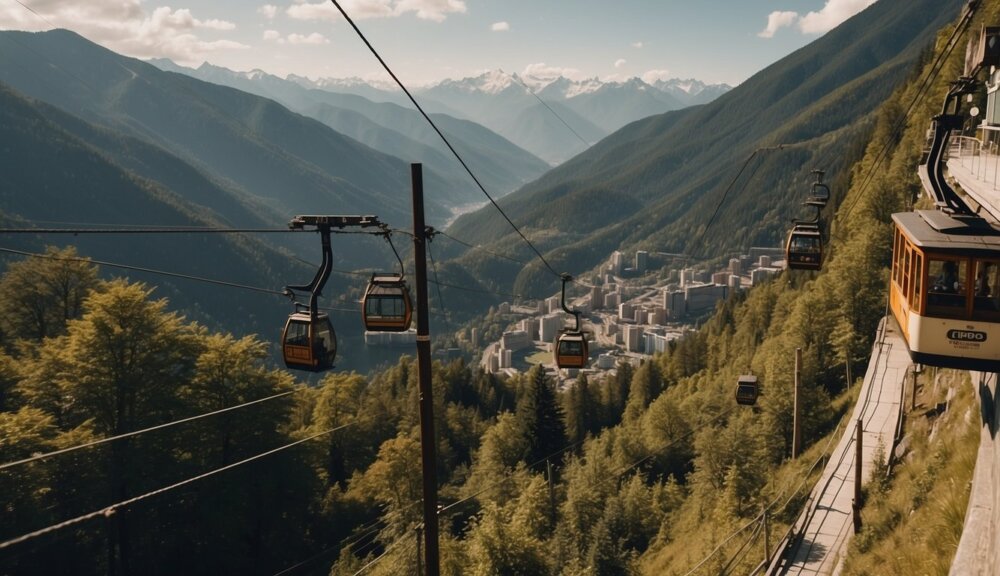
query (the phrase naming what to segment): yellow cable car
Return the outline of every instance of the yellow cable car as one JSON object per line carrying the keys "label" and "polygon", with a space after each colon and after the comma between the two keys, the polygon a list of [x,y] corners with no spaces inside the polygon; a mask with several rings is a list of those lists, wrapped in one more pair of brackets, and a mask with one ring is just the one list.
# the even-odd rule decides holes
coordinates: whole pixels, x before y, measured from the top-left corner
{"label": "yellow cable car", "polygon": [[408,286],[401,275],[391,274],[373,274],[365,293],[362,305],[362,316],[365,329],[369,331],[380,331],[399,332],[408,330],[411,324],[412,312],[412,305]]}
{"label": "yellow cable car", "polygon": [[286,368],[313,371],[322,371],[332,368],[337,351],[336,335],[327,314],[319,313],[313,315],[308,312],[296,312],[289,316],[282,334],[282,353]]}
{"label": "yellow cable car", "polygon": [[980,218],[953,216],[934,210],[892,214],[895,229],[890,289],[890,309],[900,328],[914,362],[935,366],[991,372],[1000,372],[1000,243],[1000,232]]}

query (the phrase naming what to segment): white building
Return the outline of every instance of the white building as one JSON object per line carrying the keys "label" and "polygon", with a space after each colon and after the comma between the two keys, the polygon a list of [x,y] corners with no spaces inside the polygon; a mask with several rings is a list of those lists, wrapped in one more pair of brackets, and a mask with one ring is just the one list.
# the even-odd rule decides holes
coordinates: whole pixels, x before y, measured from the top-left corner
{"label": "white building", "polygon": [[643,331],[642,327],[629,325],[627,326],[623,326],[624,344],[626,349],[631,352],[643,352],[643,340],[642,342]]}
{"label": "white building", "polygon": [[559,333],[563,324],[562,313],[550,314],[540,317],[539,324],[539,340],[545,342],[554,342]]}
{"label": "white building", "polygon": [[500,343],[503,350],[514,351],[530,347],[534,344],[528,332],[521,330],[514,331],[504,332],[501,337]]}

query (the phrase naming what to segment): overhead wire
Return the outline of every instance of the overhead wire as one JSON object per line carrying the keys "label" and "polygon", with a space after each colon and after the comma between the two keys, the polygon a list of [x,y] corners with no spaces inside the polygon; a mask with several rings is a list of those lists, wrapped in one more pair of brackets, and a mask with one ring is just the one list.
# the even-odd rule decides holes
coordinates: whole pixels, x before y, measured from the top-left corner
{"label": "overhead wire", "polygon": [[108,517],[116,513],[119,509],[184,486],[196,482],[288,449],[319,437],[333,433],[353,424],[353,421],[306,437],[284,445],[213,470],[166,486],[104,507],[98,510],[72,518],[20,536],[0,542],[0,551],[44,535],[62,530],[89,520],[100,517]]}
{"label": "overhead wire", "polygon": [[526,91],[542,104],[551,113],[571,132],[587,147],[589,148],[592,144],[585,139],[565,120],[541,98],[519,77],[515,74],[509,74],[500,69],[500,72],[517,81],[520,85],[524,87]]}
{"label": "overhead wire", "polygon": [[493,256],[519,264],[523,266],[527,265],[528,263],[524,261],[502,254],[487,249],[481,245],[474,245],[468,242],[459,239],[441,230],[436,230],[435,234],[443,236],[457,243],[465,246],[471,249],[482,251]]}
{"label": "overhead wire", "polygon": [[484,186],[452,144],[403,83],[395,74],[385,61],[337,0],[330,0],[343,16],[351,27],[390,76],[406,95],[411,102],[438,135],[452,154],[459,162],[475,183],[480,190],[494,207],[521,238],[531,249],[547,269],[557,277],[561,274],[555,270],[540,251],[514,223]]}
{"label": "overhead wire", "polygon": [[957,45],[957,41],[970,25],[979,0],[969,1],[962,20],[956,26],[945,46],[918,87],[917,91],[903,115],[897,122],[877,155],[874,163],[862,183],[861,188],[847,208],[844,217],[845,221],[849,216],[858,202],[864,195],[892,145],[905,127],[910,115],[916,106],[925,96],[932,83],[937,77],[944,65],[946,60]]}
{"label": "overhead wire", "polygon": [[[689,244],[692,248],[698,245],[698,243],[712,226],[714,222],[729,194],[750,163],[760,152],[780,150],[788,145],[783,144],[779,144],[774,146],[769,146],[759,147],[752,151],[741,166],[738,172],[729,183],[725,189],[705,227],[697,234]],[[685,253],[694,254],[691,249],[685,249]]]}
{"label": "overhead wire", "polygon": [[413,541],[406,538],[400,538],[385,548],[385,550],[378,556],[363,566],[352,575],[354,576],[358,576],[363,573],[386,557],[393,549],[406,542],[410,542],[413,546]]}
{"label": "overhead wire", "polygon": [[0,465],[0,471],[17,466],[76,451],[82,449],[89,448],[159,430],[194,421],[262,403],[297,393],[305,389],[304,387],[298,389],[280,393],[259,399],[190,417],[180,419],[133,431],[116,435],[58,450],[34,455],[30,457],[5,463]]}
{"label": "overhead wire", "polygon": [[[10,253],[29,257],[62,261],[71,261],[96,264],[96,265],[178,278],[205,283],[275,295],[288,298],[288,294],[284,291],[259,287],[215,279],[149,268],[123,264],[83,257],[73,257],[36,253],[14,249],[0,247],[0,253]],[[354,313],[358,310],[332,307],[319,307],[323,310]]]}

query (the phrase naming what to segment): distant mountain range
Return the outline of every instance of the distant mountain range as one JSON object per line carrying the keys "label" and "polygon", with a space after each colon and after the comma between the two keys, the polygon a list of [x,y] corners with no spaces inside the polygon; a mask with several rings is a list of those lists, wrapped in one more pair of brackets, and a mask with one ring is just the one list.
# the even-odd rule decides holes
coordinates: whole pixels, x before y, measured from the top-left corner
{"label": "distant mountain range", "polygon": [[[629,124],[500,202],[507,215],[546,257],[553,269],[578,274],[596,267],[616,249],[687,253],[698,259],[716,258],[756,246],[779,246],[792,218],[798,216],[815,168],[826,170],[835,199],[851,177],[846,171],[859,156],[872,127],[871,118],[932,45],[937,32],[957,16],[962,0],[880,0],[813,42],[763,70],[710,103],[653,116]],[[460,217],[448,232],[471,243],[489,244],[493,252],[533,262],[523,268],[476,250],[452,263],[497,290],[528,294],[549,294],[559,285],[510,226],[488,208]]]}
{"label": "distant mountain range", "polygon": [[[430,86],[411,89],[425,110],[481,124],[523,149],[553,165],[559,164],[632,121],[688,106],[707,103],[732,88],[724,84],[707,85],[697,80],[659,80],[651,85],[636,77],[624,82],[607,82],[595,79],[576,81],[561,77],[546,79],[507,73],[497,70],[459,80],[445,80]],[[412,109],[412,105],[398,88],[382,83],[369,83],[357,78],[338,79],[330,78],[313,79],[292,75],[283,79],[260,70],[240,72],[205,64],[196,69],[180,67],[167,59],[150,61],[161,69],[187,74],[206,81],[223,84],[272,98],[304,114],[319,118],[341,131],[346,129],[347,118],[338,123],[330,111],[316,112],[317,102],[346,107],[369,116],[378,103]],[[348,99],[346,95],[363,97],[366,104]],[[312,102],[303,101],[311,93]],[[296,91],[292,85],[306,91]]]}

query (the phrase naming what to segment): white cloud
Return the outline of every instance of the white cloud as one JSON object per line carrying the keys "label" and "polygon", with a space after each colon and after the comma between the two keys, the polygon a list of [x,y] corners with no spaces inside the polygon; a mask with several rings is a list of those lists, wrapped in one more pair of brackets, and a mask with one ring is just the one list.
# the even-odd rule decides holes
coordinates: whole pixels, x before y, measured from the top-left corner
{"label": "white cloud", "polygon": [[250,47],[228,39],[204,39],[203,33],[224,32],[237,28],[233,22],[217,19],[199,19],[188,9],[175,9],[163,5],[148,11],[141,0],[94,0],[72,3],[49,0],[32,3],[33,14],[18,6],[0,5],[0,29],[42,30],[58,27],[71,29],[91,40],[117,52],[136,57],[168,57],[181,64],[201,64],[209,53],[224,50],[246,49]]}
{"label": "white cloud", "polygon": [[846,20],[873,4],[877,0],[826,0],[825,4],[819,11],[815,11],[802,15],[792,11],[774,11],[769,14],[766,28],[757,34],[760,38],[772,38],[778,30],[784,27],[796,26],[802,34],[822,34],[834,28]]}
{"label": "white cloud", "polygon": [[541,80],[555,80],[561,76],[573,80],[581,80],[585,78],[578,69],[549,66],[544,63],[534,63],[525,67],[522,76],[526,76]]}
{"label": "white cloud", "polygon": [[768,15],[768,22],[766,28],[756,35],[762,38],[772,38],[780,28],[792,26],[800,17],[796,12],[788,11],[774,11]]}
{"label": "white cloud", "polygon": [[810,12],[800,18],[799,29],[806,34],[822,34],[834,28],[844,21],[863,10],[875,2],[875,0],[827,0],[825,6],[817,12]]}
{"label": "white cloud", "polygon": [[284,41],[279,32],[275,30],[270,29],[263,31],[263,40],[273,42],[283,43]]}
{"label": "white cloud", "polygon": [[648,84],[653,84],[658,81],[662,80],[666,80],[670,78],[669,70],[663,69],[654,69],[646,72],[641,75],[641,79]]}
{"label": "white cloud", "polygon": [[505,31],[509,31],[510,27],[509,23],[505,21],[502,21],[491,24],[491,30],[496,32]]}
{"label": "white cloud", "polygon": [[631,42],[630,46],[633,48],[639,49],[643,48],[644,44],[642,41]]}
{"label": "white cloud", "polygon": [[291,34],[287,37],[287,41],[291,44],[309,44],[313,45],[326,44],[330,43],[326,37],[319,33],[314,32],[308,35],[297,34],[295,33]]}
{"label": "white cloud", "polygon": [[278,8],[277,6],[269,4],[260,6],[257,10],[257,13],[263,15],[268,19],[272,19],[276,16]]}
{"label": "white cloud", "polygon": [[616,68],[620,68],[624,66],[627,62],[625,59],[617,59],[614,63],[614,67]]}
{"label": "white cloud", "polygon": [[[418,18],[438,22],[443,21],[450,13],[464,13],[466,9],[464,0],[344,0],[341,4],[348,15],[354,20],[397,17],[413,12]],[[291,18],[303,20],[314,20],[339,21],[343,19],[338,9],[330,2],[321,1],[316,3],[302,2],[289,6],[285,13]]]}

